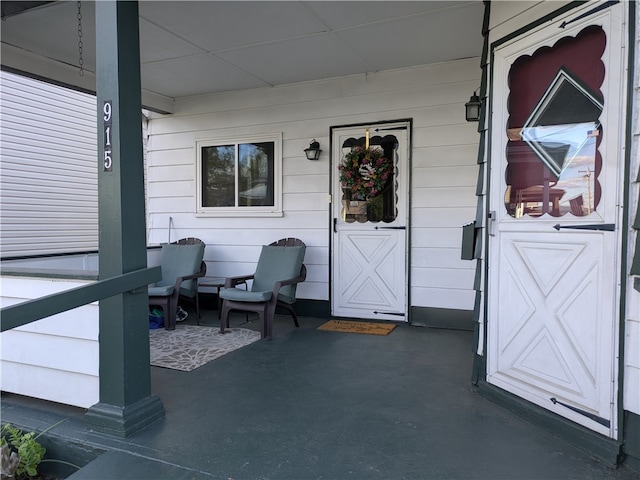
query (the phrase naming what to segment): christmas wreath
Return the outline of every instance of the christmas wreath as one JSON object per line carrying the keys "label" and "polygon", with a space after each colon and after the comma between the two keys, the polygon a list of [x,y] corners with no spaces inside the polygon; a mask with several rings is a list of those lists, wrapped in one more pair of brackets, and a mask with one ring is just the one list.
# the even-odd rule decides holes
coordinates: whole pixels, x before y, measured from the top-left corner
{"label": "christmas wreath", "polygon": [[350,191],[352,200],[368,200],[380,194],[393,174],[393,163],[385,157],[382,149],[378,148],[364,148],[360,146],[355,146],[350,152],[346,154],[342,162],[338,167],[340,174],[340,182],[343,189]]}

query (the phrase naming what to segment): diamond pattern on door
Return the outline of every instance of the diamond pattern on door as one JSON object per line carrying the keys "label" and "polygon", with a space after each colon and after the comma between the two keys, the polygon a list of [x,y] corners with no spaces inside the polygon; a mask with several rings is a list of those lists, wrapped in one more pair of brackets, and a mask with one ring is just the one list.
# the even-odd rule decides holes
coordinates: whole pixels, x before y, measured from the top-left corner
{"label": "diamond pattern on door", "polygon": [[569,338],[575,354],[580,359],[584,371],[590,379],[592,384],[595,384],[597,373],[596,369],[597,365],[598,337],[598,331],[597,316],[592,313],[598,311],[598,282],[599,272],[598,265],[595,261],[583,275],[583,279],[570,293],[567,299],[562,302],[563,307],[557,312],[557,318],[565,333]]}
{"label": "diamond pattern on door", "polygon": [[563,384],[566,388],[570,388],[575,391],[579,390],[561,353],[556,343],[547,329],[542,329],[537,336],[516,359],[513,368],[520,371],[526,375],[533,375],[540,379],[546,380],[550,385]]}
{"label": "diamond pattern on door", "polygon": [[509,312],[510,321],[500,324],[500,350],[504,351],[513,339],[535,312],[535,307],[520,280],[515,274],[511,267],[506,273],[509,277],[504,288],[506,288],[504,305],[505,311]]}
{"label": "diamond pattern on door", "polygon": [[380,307],[386,304],[380,301],[384,298],[383,295],[384,292],[379,289],[376,283],[373,282],[369,279],[366,280],[358,284],[349,298],[350,303],[365,306],[376,306]]}
{"label": "diamond pattern on door", "polygon": [[513,244],[535,280],[537,285],[544,295],[548,295],[560,279],[580,254],[584,247],[583,245],[569,244],[557,244],[552,247],[548,246],[542,250],[538,244],[526,242],[518,242]]}
{"label": "diamond pattern on door", "polygon": [[379,249],[383,247],[387,239],[386,238],[376,237],[365,235],[358,235],[356,240],[353,235],[349,238],[353,241],[348,246],[358,252],[363,259],[371,259],[378,255],[379,255]]}

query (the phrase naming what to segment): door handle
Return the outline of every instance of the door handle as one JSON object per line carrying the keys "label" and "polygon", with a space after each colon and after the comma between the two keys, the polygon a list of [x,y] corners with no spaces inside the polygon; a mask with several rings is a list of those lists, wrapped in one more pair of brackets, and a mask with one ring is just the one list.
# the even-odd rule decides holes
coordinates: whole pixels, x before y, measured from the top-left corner
{"label": "door handle", "polygon": [[406,230],[406,226],[398,226],[380,227],[376,226],[375,229],[376,230],[381,229],[400,230]]}
{"label": "door handle", "polygon": [[563,225],[557,224],[553,227],[558,231],[561,229],[573,229],[586,230],[609,231],[615,231],[615,224],[595,224],[573,225]]}
{"label": "door handle", "polygon": [[488,222],[487,220],[488,226],[488,232],[489,236],[495,236],[495,229],[494,231],[495,224],[497,217],[496,211],[494,210],[493,210],[488,212],[487,216]]}
{"label": "door handle", "polygon": [[337,218],[334,217],[333,222],[333,229],[334,233],[337,233]]}

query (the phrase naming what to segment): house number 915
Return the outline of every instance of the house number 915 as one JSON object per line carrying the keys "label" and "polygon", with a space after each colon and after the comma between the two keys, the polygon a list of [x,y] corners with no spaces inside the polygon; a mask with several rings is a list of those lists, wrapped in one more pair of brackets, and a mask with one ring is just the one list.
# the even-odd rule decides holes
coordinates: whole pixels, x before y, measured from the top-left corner
{"label": "house number 915", "polygon": [[113,162],[112,157],[111,131],[112,123],[112,101],[108,100],[109,101],[104,101],[103,108],[104,132],[103,142],[104,152],[104,171],[112,171],[112,166]]}

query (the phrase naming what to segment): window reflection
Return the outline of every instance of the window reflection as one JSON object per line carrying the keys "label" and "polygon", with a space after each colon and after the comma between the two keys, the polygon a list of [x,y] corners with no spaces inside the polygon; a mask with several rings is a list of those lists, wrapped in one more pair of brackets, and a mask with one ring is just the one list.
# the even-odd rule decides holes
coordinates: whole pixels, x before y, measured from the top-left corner
{"label": "window reflection", "polygon": [[275,206],[274,181],[275,142],[267,142],[203,146],[201,151],[202,185],[202,207],[232,207]]}
{"label": "window reflection", "polygon": [[202,164],[203,194],[202,203],[204,207],[226,207],[235,205],[235,145],[221,145],[219,146],[208,146],[202,148]]}
{"label": "window reflection", "polygon": [[239,144],[239,206],[262,206],[274,204],[273,195],[272,181],[273,171],[274,146],[273,142],[262,142],[264,143]]}
{"label": "window reflection", "polygon": [[[522,139],[532,147],[543,161],[548,170],[546,177],[543,171],[542,178],[535,179],[536,175],[527,175],[526,161],[521,164],[517,176],[526,178],[518,178],[518,189],[508,185],[506,202],[509,213],[518,219],[526,214],[535,217],[549,212],[552,216],[561,216],[570,212],[576,216],[586,216],[594,210],[594,189],[596,154],[596,140],[599,135],[598,125],[594,122],[579,123],[581,124],[542,126],[523,129]],[[510,156],[517,157],[518,151],[510,151]],[[528,185],[527,178],[533,178],[532,183]],[[536,170],[537,158],[532,169]]]}
{"label": "window reflection", "polygon": [[507,158],[505,204],[508,214],[516,218],[537,217],[547,214],[557,217],[570,213],[575,216],[586,216],[596,210],[599,196],[597,177],[601,161],[598,154],[598,142],[601,135],[601,127],[598,119],[603,107],[602,103],[586,86],[582,84],[566,69],[561,67],[524,122],[522,127],[508,129]]}

